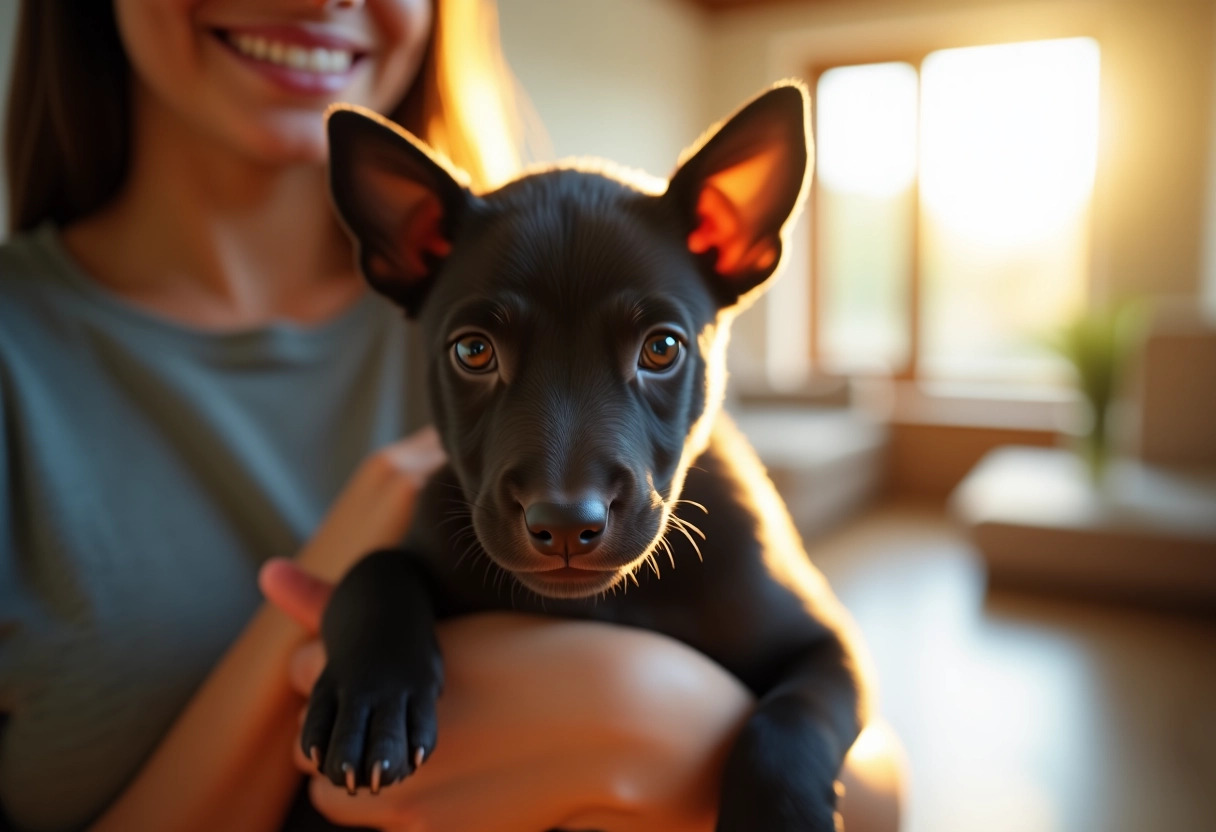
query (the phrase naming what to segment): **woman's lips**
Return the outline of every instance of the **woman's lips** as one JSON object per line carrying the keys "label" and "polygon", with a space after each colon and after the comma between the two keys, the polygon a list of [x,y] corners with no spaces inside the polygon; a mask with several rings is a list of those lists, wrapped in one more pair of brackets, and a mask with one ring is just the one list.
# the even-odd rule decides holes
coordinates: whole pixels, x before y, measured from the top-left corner
{"label": "woman's lips", "polygon": [[332,35],[287,27],[247,27],[214,31],[215,35],[238,60],[288,92],[305,95],[329,95],[341,91],[349,84],[355,67],[366,54],[348,40]]}

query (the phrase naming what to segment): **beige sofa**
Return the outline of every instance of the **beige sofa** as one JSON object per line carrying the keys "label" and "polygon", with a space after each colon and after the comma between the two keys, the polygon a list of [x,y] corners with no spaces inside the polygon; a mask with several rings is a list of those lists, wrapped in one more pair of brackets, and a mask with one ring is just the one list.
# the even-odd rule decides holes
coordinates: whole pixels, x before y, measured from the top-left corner
{"label": "beige sofa", "polygon": [[954,515],[966,526],[986,562],[991,583],[1090,594],[1136,602],[1216,609],[1216,327],[1194,315],[1172,315],[1159,318],[1148,336],[1124,410],[1127,445],[1098,484],[1093,482],[1079,460],[1066,449],[1004,447],[991,452],[961,483],[950,500]]}

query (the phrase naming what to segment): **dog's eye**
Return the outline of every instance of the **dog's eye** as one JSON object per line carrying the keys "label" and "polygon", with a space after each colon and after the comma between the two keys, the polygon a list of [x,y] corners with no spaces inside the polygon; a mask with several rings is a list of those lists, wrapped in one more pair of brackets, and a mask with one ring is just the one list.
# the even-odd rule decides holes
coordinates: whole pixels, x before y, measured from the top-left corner
{"label": "dog's eye", "polygon": [[668,369],[674,365],[680,354],[681,346],[680,340],[671,333],[664,332],[648,336],[644,343],[639,359],[639,366],[645,369],[653,371],[662,371]]}
{"label": "dog's eye", "polygon": [[454,355],[460,366],[471,372],[477,373],[488,372],[496,367],[496,360],[493,347],[488,339],[484,336],[476,334],[469,334],[456,341],[453,346]]}

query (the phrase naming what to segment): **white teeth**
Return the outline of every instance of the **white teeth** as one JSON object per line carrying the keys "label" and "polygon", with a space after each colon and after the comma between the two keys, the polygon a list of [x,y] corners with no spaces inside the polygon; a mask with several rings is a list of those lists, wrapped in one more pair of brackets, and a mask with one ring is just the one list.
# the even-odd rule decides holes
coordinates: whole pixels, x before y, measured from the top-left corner
{"label": "white teeth", "polygon": [[330,71],[336,73],[342,73],[347,71],[350,67],[353,60],[353,53],[343,50],[330,50]]}
{"label": "white teeth", "polygon": [[261,36],[239,33],[229,36],[229,43],[243,54],[273,64],[320,74],[334,74],[346,72],[350,67],[354,58],[353,53],[347,50],[316,47],[310,49],[300,46],[267,39]]}
{"label": "white teeth", "polygon": [[297,46],[288,46],[286,53],[286,65],[291,68],[296,69],[305,69],[308,65],[308,53],[303,47]]}

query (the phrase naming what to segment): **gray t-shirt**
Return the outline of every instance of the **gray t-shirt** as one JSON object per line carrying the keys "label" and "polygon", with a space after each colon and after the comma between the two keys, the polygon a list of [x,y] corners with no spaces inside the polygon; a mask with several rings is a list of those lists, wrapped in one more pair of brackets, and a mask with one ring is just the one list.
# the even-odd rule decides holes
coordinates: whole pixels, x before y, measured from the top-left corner
{"label": "gray t-shirt", "polygon": [[259,564],[271,556],[291,555],[308,538],[354,468],[367,454],[419,426],[425,418],[416,367],[406,367],[408,329],[399,312],[371,292],[326,324],[314,327],[279,324],[232,333],[198,332],[127,305],[84,274],[63,249],[55,229],[47,226],[0,245],[0,680],[0,812],[21,830],[72,830],[90,823],[122,791],[260,602],[254,578]]}

